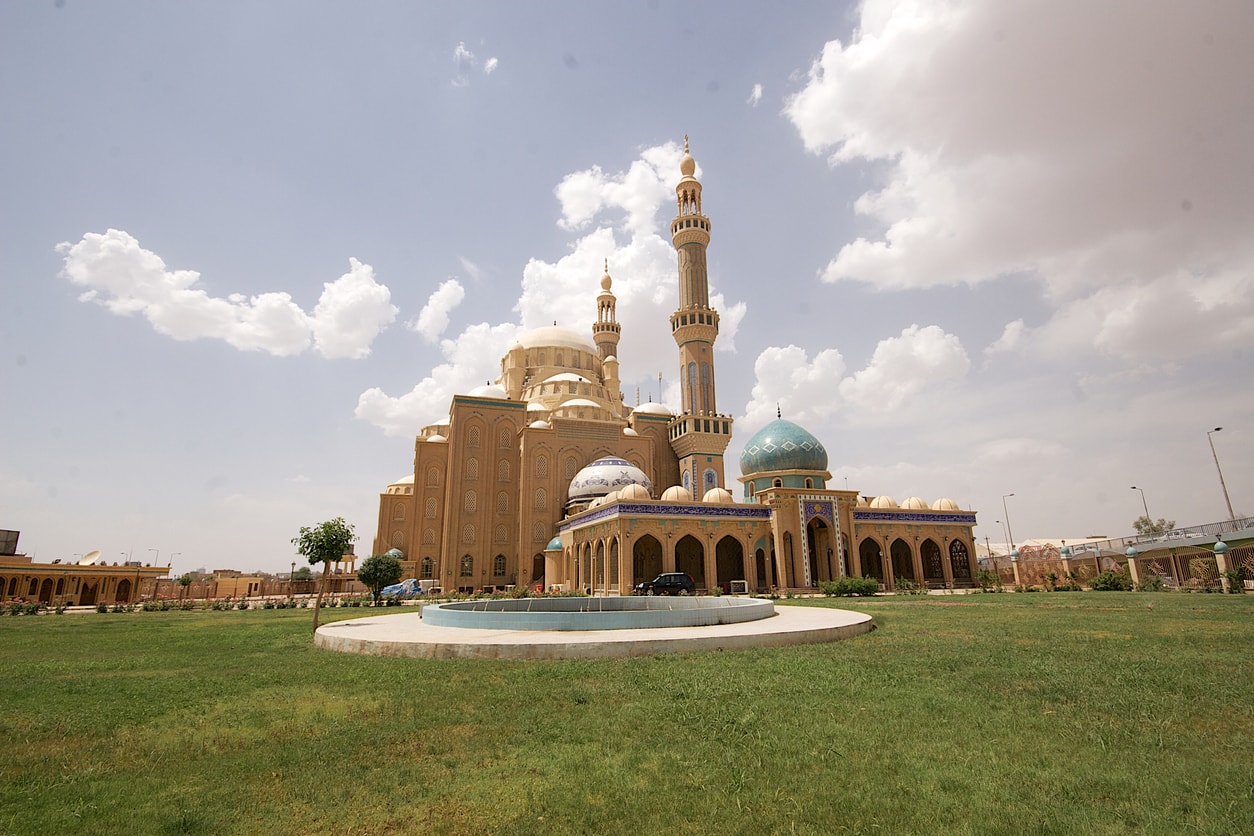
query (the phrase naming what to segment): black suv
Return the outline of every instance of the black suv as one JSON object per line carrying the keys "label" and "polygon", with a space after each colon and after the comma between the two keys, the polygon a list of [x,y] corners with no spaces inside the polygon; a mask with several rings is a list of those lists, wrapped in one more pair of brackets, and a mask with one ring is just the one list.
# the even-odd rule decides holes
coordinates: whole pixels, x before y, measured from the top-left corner
{"label": "black suv", "polygon": [[663,573],[652,580],[637,584],[634,589],[636,595],[671,595],[678,594],[682,595],[693,594],[695,590],[695,581],[686,573]]}

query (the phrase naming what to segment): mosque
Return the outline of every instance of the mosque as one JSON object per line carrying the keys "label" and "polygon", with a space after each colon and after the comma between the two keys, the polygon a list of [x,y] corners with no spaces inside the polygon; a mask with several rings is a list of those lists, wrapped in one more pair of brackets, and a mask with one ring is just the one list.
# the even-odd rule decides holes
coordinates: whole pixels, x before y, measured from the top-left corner
{"label": "mosque", "polygon": [[669,321],[678,348],[682,403],[679,415],[653,402],[628,408],[620,388],[618,346],[621,330],[607,264],[589,338],[556,325],[527,332],[505,353],[497,382],[453,397],[447,422],[425,427],[415,441],[413,468],[380,495],[378,526],[372,552],[399,555],[407,577],[423,579],[444,590],[474,591],[523,585],[607,595],[630,594],[634,585],[664,572],[688,572],[699,590],[728,592],[805,591],[842,576],[875,577],[884,589],[971,586],[975,574],[974,513],[943,497],[930,504],[919,498],[863,497],[857,491],[828,489],[828,455],[822,443],[803,428],[780,417],[753,434],[740,457],[742,501],[736,501],[724,482],[724,456],[733,432],[733,418],[717,409],[714,347],[719,331],[719,313],[709,303],[706,253],[712,226],[702,207],[702,189],[686,138],[671,236],[678,255],[679,305]]}

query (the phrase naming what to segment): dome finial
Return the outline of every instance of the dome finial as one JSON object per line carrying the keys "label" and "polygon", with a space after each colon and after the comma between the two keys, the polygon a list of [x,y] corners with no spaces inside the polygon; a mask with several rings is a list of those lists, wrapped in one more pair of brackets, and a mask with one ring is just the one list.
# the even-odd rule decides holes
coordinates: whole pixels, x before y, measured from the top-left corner
{"label": "dome finial", "polygon": [[783,418],[785,414],[779,411],[779,405],[777,402],[775,405],[775,418]]}
{"label": "dome finial", "polygon": [[608,268],[608,258],[606,258],[604,262],[604,271],[600,283],[603,291],[610,291],[612,284],[612,280]]}
{"label": "dome finial", "polygon": [[694,176],[696,167],[695,161],[689,151],[688,135],[684,136],[684,151],[680,164],[681,174],[686,178],[690,178]]}
{"label": "dome finial", "polygon": [[684,150],[685,154],[689,154],[689,138],[687,134],[685,134],[684,139]]}

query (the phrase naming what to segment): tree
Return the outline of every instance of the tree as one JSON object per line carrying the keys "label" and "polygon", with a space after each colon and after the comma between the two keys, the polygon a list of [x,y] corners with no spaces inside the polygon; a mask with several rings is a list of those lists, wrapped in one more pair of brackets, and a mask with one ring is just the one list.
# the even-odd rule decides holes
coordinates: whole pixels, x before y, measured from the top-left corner
{"label": "tree", "polygon": [[309,566],[304,566],[296,569],[291,576],[291,580],[296,581],[308,581],[312,579],[312,573]]}
{"label": "tree", "polygon": [[352,543],[357,539],[352,525],[345,522],[341,516],[312,527],[302,526],[298,536],[291,541],[297,548],[297,553],[305,557],[310,565],[323,564],[322,582],[319,587],[315,602],[313,625],[315,632],[319,623],[321,601],[331,574],[331,562],[340,560],[351,548]]}
{"label": "tree", "polygon": [[185,573],[177,579],[181,588],[180,595],[180,600],[185,596],[188,588],[192,583],[194,579],[192,573]]}
{"label": "tree", "polygon": [[361,565],[357,574],[358,580],[370,588],[374,602],[377,606],[381,598],[381,592],[384,587],[398,582],[401,578],[403,570],[400,560],[393,555],[384,554],[370,556]]}
{"label": "tree", "polygon": [[1133,522],[1134,529],[1138,534],[1145,535],[1149,535],[1160,534],[1174,529],[1176,524],[1174,520],[1169,521],[1164,518],[1159,518],[1156,522],[1146,515],[1142,515]]}

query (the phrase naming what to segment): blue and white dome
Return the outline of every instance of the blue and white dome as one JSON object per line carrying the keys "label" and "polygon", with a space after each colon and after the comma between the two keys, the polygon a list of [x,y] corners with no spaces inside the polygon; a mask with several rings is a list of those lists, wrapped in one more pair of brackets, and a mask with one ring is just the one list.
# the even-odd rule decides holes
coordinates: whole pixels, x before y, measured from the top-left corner
{"label": "blue and white dome", "polygon": [[643,471],[624,459],[614,456],[607,456],[593,462],[579,471],[571,481],[568,494],[570,501],[586,501],[603,496],[629,485],[640,485],[652,496],[652,484]]}
{"label": "blue and white dome", "polygon": [[788,471],[826,471],[828,462],[827,453],[821,442],[806,430],[796,424],[781,418],[773,421],[757,432],[747,443],[740,457],[740,469],[743,474]]}

